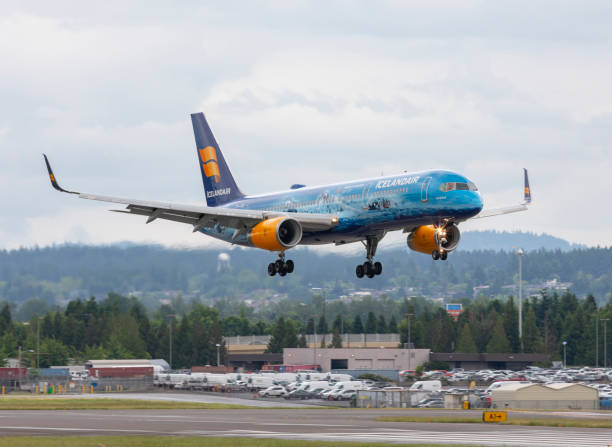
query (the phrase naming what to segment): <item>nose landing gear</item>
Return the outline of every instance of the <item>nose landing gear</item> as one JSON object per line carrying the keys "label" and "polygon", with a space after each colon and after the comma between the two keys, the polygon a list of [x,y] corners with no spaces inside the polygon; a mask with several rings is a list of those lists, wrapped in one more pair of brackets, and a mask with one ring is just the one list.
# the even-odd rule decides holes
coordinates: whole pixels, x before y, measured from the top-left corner
{"label": "nose landing gear", "polygon": [[294,270],[294,261],[290,260],[285,261],[285,253],[281,252],[277,261],[273,262],[268,265],[268,275],[271,276],[278,274],[283,277],[293,272]]}
{"label": "nose landing gear", "polygon": [[356,277],[361,278],[364,276],[371,278],[382,273],[382,264],[379,262],[372,262],[373,258],[375,255],[379,239],[380,238],[374,237],[367,237],[366,241],[364,244],[366,248],[366,253],[367,261],[362,264],[356,266]]}

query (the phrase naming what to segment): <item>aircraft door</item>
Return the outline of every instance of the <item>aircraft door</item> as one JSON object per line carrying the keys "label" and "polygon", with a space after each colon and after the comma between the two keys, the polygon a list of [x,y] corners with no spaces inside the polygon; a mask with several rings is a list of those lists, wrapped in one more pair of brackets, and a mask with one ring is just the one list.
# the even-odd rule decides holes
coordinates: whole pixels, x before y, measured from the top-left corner
{"label": "aircraft door", "polygon": [[432,179],[431,177],[426,177],[423,181],[421,189],[421,201],[423,202],[427,202],[428,200],[428,188],[430,183]]}

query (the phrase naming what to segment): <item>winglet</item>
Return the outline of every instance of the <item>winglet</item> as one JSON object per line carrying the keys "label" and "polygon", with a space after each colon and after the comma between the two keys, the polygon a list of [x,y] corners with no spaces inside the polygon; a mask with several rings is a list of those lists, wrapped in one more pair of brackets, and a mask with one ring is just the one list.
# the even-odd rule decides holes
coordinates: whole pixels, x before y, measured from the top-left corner
{"label": "winglet", "polygon": [[80,194],[79,192],[69,191],[62,188],[57,182],[47,157],[45,154],[43,154],[48,172],[51,183],[53,187],[57,190],[61,192],[73,194]]}
{"label": "winglet", "polygon": [[529,182],[528,172],[527,169],[523,168],[524,172],[524,204],[530,204],[532,200]]}

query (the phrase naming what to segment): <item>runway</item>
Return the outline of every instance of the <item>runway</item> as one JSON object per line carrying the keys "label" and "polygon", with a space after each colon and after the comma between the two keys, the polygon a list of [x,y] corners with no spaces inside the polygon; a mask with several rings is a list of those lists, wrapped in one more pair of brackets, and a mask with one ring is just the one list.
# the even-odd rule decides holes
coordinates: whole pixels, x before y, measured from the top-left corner
{"label": "runway", "polygon": [[612,430],[550,427],[526,427],[474,424],[420,423],[388,423],[375,421],[376,417],[399,415],[401,410],[288,410],[255,409],[251,410],[136,410],[109,411],[105,410],[70,411],[0,411],[0,435],[80,435],[157,435],[192,436],[248,437],[326,441],[340,441],[407,443],[445,443],[494,446],[608,446],[612,441]]}

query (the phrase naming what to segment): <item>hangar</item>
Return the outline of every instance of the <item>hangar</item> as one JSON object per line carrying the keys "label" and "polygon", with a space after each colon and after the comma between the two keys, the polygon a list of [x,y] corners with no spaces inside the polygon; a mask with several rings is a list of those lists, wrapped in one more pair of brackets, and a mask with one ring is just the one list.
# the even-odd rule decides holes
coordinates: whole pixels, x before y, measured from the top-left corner
{"label": "hangar", "polygon": [[491,404],[492,408],[502,409],[506,408],[519,409],[569,409],[576,410],[581,409],[594,410],[599,409],[599,395],[598,390],[585,385],[574,383],[556,383],[548,385],[515,382],[506,384],[500,388],[494,389],[491,393],[492,400]]}

